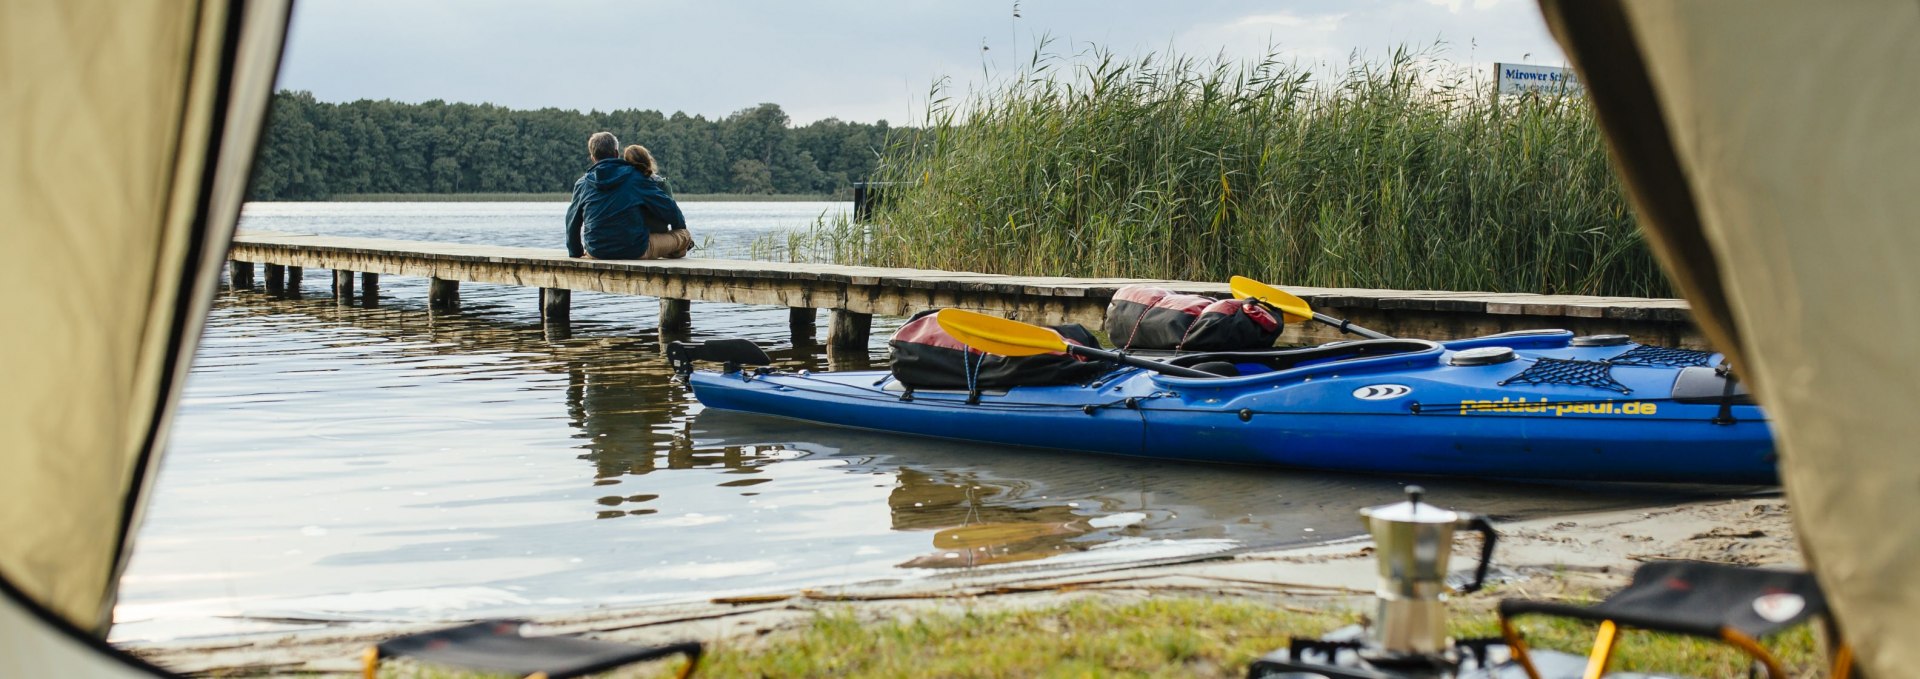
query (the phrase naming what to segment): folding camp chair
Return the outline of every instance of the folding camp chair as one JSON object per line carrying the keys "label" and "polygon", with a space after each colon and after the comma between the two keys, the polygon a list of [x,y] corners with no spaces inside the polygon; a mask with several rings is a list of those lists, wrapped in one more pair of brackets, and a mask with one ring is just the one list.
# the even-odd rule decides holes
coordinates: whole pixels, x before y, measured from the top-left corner
{"label": "folding camp chair", "polygon": [[[1521,615],[1546,615],[1600,622],[1600,630],[1588,657],[1585,679],[1598,679],[1605,675],[1620,629],[1629,627],[1719,640],[1741,649],[1763,666],[1769,679],[1782,679],[1786,676],[1777,659],[1758,643],[1760,639],[1827,613],[1826,603],[1813,577],[1807,573],[1736,567],[1706,562],[1652,562],[1637,569],[1630,584],[1597,604],[1582,606],[1523,600],[1504,600],[1499,604],[1500,627],[1514,657],[1531,679],[1542,679],[1512,621]],[[1845,679],[1851,667],[1851,648],[1841,644],[1835,654],[1831,677]]]}
{"label": "folding camp chair", "polygon": [[403,636],[383,642],[365,652],[363,677],[373,679],[383,658],[401,657],[489,672],[524,675],[528,679],[565,679],[603,671],[630,664],[679,654],[687,656],[687,663],[678,676],[682,679],[692,676],[702,656],[703,646],[696,641],[649,648],[569,636],[522,636],[525,620],[493,620]]}

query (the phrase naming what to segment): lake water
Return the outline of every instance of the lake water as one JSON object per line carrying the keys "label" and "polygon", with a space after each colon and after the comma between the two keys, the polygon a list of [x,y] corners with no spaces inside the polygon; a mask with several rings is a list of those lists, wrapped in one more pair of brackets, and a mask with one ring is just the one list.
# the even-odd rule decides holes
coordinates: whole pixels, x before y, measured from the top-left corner
{"label": "lake water", "polygon": [[[223,290],[215,304],[171,433],[172,439],[122,587],[113,639],[135,641],[279,631],[324,625],[460,619],[635,605],[963,573],[970,570],[1132,560],[1341,538],[1359,533],[1356,508],[1396,500],[1405,479],[1186,464],[966,444],[835,429],[704,410],[671,376],[663,358],[654,299],[575,292],[570,333],[558,337],[540,326],[533,288],[463,284],[458,312],[429,312],[424,279],[382,277],[376,308],[335,304],[324,272],[309,271],[298,296]],[[548,247],[562,245],[560,203],[310,203],[248,205],[242,229]],[[1666,503],[1682,491],[1425,481],[1435,502],[1507,517]],[[885,365],[885,338],[900,319],[877,318],[870,355],[828,359],[816,341],[792,342],[786,309],[694,302],[693,337],[743,336],[768,348],[785,366],[815,369]],[[843,203],[691,203],[683,205],[705,256],[744,258],[759,236],[788,232],[847,209]]]}

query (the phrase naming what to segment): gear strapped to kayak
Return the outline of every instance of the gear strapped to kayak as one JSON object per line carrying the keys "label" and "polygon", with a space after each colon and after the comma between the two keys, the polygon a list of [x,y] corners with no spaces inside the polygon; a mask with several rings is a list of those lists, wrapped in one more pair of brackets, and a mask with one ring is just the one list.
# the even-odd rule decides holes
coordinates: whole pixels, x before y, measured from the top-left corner
{"label": "gear strapped to kayak", "polygon": [[1104,327],[1117,349],[1179,350],[1186,351],[1230,351],[1271,347],[1282,331],[1282,322],[1267,307],[1251,300],[1230,299],[1218,300],[1206,296],[1176,293],[1165,289],[1137,285],[1123,287],[1116,291],[1108,308]]}
{"label": "gear strapped to kayak", "polygon": [[[965,389],[975,394],[981,390],[1021,386],[1073,384],[1087,382],[1112,368],[1108,365],[1088,361],[1061,352],[1013,357],[987,354],[971,349],[940,327],[932,311],[918,313],[889,339],[890,363],[894,378],[907,387],[918,389]],[[1068,342],[1082,346],[1099,347],[1096,338],[1080,324],[1052,326]]]}

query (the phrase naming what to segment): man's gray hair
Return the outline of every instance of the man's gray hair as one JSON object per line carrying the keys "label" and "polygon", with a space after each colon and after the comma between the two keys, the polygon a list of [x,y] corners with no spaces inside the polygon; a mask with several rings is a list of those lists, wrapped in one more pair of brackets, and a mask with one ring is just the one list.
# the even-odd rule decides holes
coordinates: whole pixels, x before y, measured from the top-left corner
{"label": "man's gray hair", "polygon": [[603,131],[592,134],[588,141],[588,147],[591,159],[597,161],[615,158],[619,157],[620,142],[612,133]]}

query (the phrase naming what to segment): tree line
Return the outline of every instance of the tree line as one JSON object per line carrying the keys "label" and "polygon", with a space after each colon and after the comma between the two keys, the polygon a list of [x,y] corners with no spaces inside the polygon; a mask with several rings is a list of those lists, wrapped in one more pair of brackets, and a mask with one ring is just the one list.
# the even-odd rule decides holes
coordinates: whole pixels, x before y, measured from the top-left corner
{"label": "tree line", "polygon": [[281,91],[274,95],[266,132],[257,158],[250,195],[253,200],[323,200],[337,195],[375,193],[545,193],[569,191],[588,164],[584,142],[593,131],[613,131],[624,143],[648,146],[674,191],[686,193],[791,194],[843,194],[871,174],[892,130],[885,121],[870,124],[827,119],[796,127],[778,105],[765,103],[719,118],[645,110],[582,112],[562,109],[518,110],[487,104],[449,103],[437,100],[414,104],[391,101],[322,102],[306,91]]}

